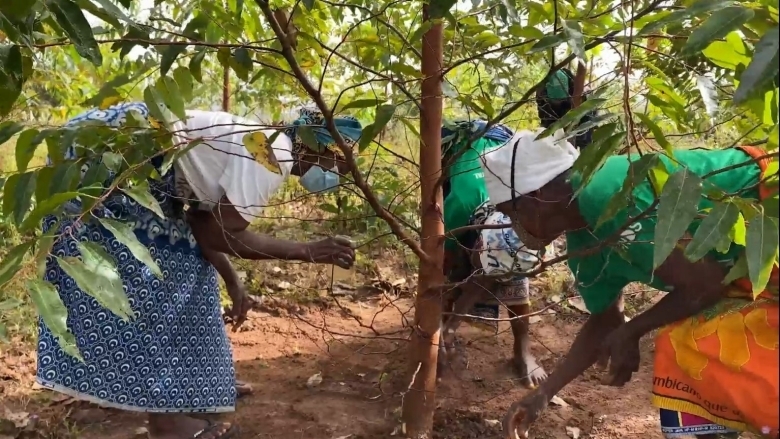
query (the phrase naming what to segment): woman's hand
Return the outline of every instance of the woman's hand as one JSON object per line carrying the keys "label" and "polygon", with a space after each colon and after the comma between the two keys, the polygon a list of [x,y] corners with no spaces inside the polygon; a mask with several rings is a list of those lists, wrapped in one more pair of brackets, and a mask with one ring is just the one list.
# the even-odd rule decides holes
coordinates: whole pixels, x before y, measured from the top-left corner
{"label": "woman's hand", "polygon": [[505,431],[508,439],[513,439],[528,438],[528,432],[532,423],[536,421],[541,413],[546,409],[551,399],[546,392],[544,383],[540,387],[528,394],[521,400],[512,405],[505,416],[503,422],[503,431]]}
{"label": "woman's hand", "polygon": [[316,263],[333,264],[345,269],[351,268],[354,263],[355,257],[354,244],[349,238],[342,236],[331,237],[318,241],[311,242],[306,244],[305,252],[307,256],[305,260],[311,262]]}
{"label": "woman's hand", "polygon": [[631,379],[633,373],[638,371],[640,362],[640,357],[639,342],[641,337],[635,335],[628,324],[623,324],[609,334],[601,345],[599,363],[605,366],[609,361],[609,373],[603,383],[608,385],[621,387]]}
{"label": "woman's hand", "polygon": [[226,284],[227,292],[232,301],[232,307],[225,313],[233,321],[233,332],[237,331],[246,319],[248,311],[252,308],[252,303],[242,282],[232,283]]}

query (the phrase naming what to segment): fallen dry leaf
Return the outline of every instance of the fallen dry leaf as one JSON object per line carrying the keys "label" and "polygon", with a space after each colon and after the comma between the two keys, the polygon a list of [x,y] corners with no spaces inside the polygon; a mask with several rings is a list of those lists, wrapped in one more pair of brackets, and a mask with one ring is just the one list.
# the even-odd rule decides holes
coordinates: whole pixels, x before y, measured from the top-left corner
{"label": "fallen dry leaf", "polygon": [[569,305],[582,312],[588,314],[590,314],[582,298],[578,297],[573,297],[568,299],[568,301]]}
{"label": "fallen dry leaf", "polygon": [[22,411],[18,412],[14,412],[6,410],[3,416],[3,418],[13,423],[16,429],[24,429],[29,424],[30,418],[30,414]]}
{"label": "fallen dry leaf", "polygon": [[320,372],[317,373],[308,378],[307,383],[306,383],[308,387],[315,387],[321,384],[323,380],[322,375]]}
{"label": "fallen dry leaf", "polygon": [[563,407],[569,407],[569,404],[561,398],[556,395],[551,398],[550,402],[553,404]]}
{"label": "fallen dry leaf", "polygon": [[501,421],[497,420],[488,419],[484,419],[484,421],[485,425],[492,428],[496,428],[500,429],[502,428]]}

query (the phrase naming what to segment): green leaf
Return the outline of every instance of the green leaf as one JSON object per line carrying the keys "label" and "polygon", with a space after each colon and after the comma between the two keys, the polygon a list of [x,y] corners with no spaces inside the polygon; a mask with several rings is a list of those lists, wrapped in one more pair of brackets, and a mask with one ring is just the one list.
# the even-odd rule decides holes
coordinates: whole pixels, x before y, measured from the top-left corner
{"label": "green leaf", "polygon": [[183,100],[188,101],[192,100],[193,96],[193,90],[194,86],[193,81],[193,77],[190,71],[186,68],[182,67],[178,67],[173,73],[173,77],[175,81],[178,86],[178,89],[182,96]]}
{"label": "green leaf", "polygon": [[0,263],[0,287],[12,279],[13,277],[19,270],[26,254],[31,248],[34,242],[35,241],[28,241],[13,247],[4,257]]}
{"label": "green leaf", "polygon": [[198,52],[191,58],[189,65],[189,69],[192,75],[198,82],[203,83],[202,74],[202,63],[205,57],[206,53],[205,48],[200,48]]}
{"label": "green leaf", "polygon": [[557,47],[561,44],[566,41],[566,36],[562,33],[558,33],[556,34],[546,35],[540,39],[529,49],[527,53],[530,54],[535,53]]}
{"label": "green leaf", "polygon": [[183,44],[176,45],[171,45],[166,47],[161,51],[160,72],[161,76],[165,76],[171,68],[178,57],[187,50],[187,46]]}
{"label": "green leaf", "polygon": [[66,353],[82,361],[83,360],[78,349],[74,335],[67,329],[67,310],[60,297],[54,285],[43,280],[37,279],[32,279],[27,284],[30,296],[36,308],[39,315],[45,324],[57,339],[60,346]]}
{"label": "green leaf", "polygon": [[167,125],[170,125],[171,119],[169,116],[168,110],[163,97],[155,85],[149,85],[144,91],[144,102],[147,106],[150,116]]}
{"label": "green leaf", "polygon": [[203,13],[201,12],[188,22],[183,32],[183,34],[190,38],[198,40],[203,38],[199,34],[199,32],[207,28],[211,20],[209,14]]}
{"label": "green leaf", "polygon": [[120,74],[107,83],[103,84],[96,95],[85,101],[85,104],[101,108],[106,108],[114,103],[121,100],[120,94],[117,88],[130,82],[131,78],[125,74]]}
{"label": "green leaf", "polygon": [[[0,145],[2,145],[24,129],[24,125],[22,125],[14,121],[8,121],[0,123]],[[17,146],[19,142],[17,138]]]}
{"label": "green leaf", "polygon": [[740,77],[739,85],[734,95],[734,103],[738,105],[745,102],[754,92],[759,90],[764,84],[772,82],[777,76],[779,59],[780,43],[780,25],[774,27],[763,36],[756,45],[753,57],[750,63]]}
{"label": "green leaf", "polygon": [[60,230],[60,223],[56,222],[46,233],[42,234],[38,241],[38,248],[34,260],[35,260],[37,276],[42,279],[45,275],[47,262],[54,244],[58,238],[58,234]]}
{"label": "green leaf", "polygon": [[658,268],[671,253],[698,213],[698,205],[701,199],[702,191],[702,179],[684,167],[669,177],[660,195],[654,241],[655,245],[653,261],[653,269]]}
{"label": "green leaf", "polygon": [[581,27],[577,21],[571,20],[563,20],[562,25],[563,33],[567,39],[572,52],[577,55],[577,57],[583,61],[587,61],[587,56],[585,50],[585,45]]}
{"label": "green leaf", "polygon": [[649,118],[646,114],[637,112],[638,113],[634,113],[651,132],[653,135],[655,140],[664,150],[670,157],[674,157],[674,150],[672,146],[668,141],[659,126]]}
{"label": "green leaf", "polygon": [[[32,202],[32,197],[35,191],[37,176],[36,172],[27,172],[22,174],[16,174],[10,177],[6,183],[5,190],[5,194],[3,199],[4,203],[4,215],[12,214],[13,224],[20,224],[28,212]],[[11,192],[8,187],[12,179],[19,176],[13,188]],[[6,209],[11,209],[11,212]]]}
{"label": "green leaf", "polygon": [[5,0],[0,3],[0,12],[7,17],[16,20],[21,20],[27,17],[27,16],[35,5],[37,1],[33,0]]}
{"label": "green leaf", "polygon": [[611,198],[597,221],[596,230],[605,222],[615,217],[616,214],[630,204],[629,198],[633,191],[643,180],[647,178],[649,172],[659,160],[658,154],[646,154],[637,160],[631,162],[628,169],[627,176],[620,191],[614,194]]}
{"label": "green leaf", "polygon": [[15,154],[17,169],[18,171],[23,172],[27,170],[27,167],[30,161],[34,156],[37,147],[40,143],[41,139],[38,137],[39,131],[33,128],[34,129],[29,129],[21,133],[17,140]]}
{"label": "green leaf", "polygon": [[[168,153],[165,158],[160,168],[160,175],[165,175],[176,160],[188,152],[193,148],[198,145],[203,143],[205,141],[201,138],[191,140],[186,147],[182,148],[177,148],[173,151]],[[272,144],[273,140],[269,138],[268,144]],[[278,131],[275,135],[278,136]],[[276,138],[273,135],[272,138]]]}
{"label": "green leaf", "polygon": [[249,80],[249,73],[253,70],[254,66],[251,55],[248,49],[242,47],[236,49],[233,54],[233,57],[230,63],[237,76],[244,81]]}
{"label": "green leaf", "polygon": [[733,6],[714,12],[708,19],[692,32],[682,50],[682,54],[692,54],[702,51],[714,41],[725,37],[731,32],[735,30],[754,17],[754,12],[750,9],[739,6]]}
{"label": "green leaf", "polygon": [[[78,184],[80,176],[81,166],[80,162],[66,162],[55,166],[53,175],[51,177],[39,182],[39,184],[44,184],[47,180],[49,181],[48,188],[45,189],[48,195],[51,195],[62,192],[68,192],[73,190]],[[41,193],[45,192],[43,186],[40,191]]]}
{"label": "green leaf", "polygon": [[75,46],[77,53],[97,66],[102,65],[103,58],[97,43],[94,37],[91,26],[78,6],[73,2],[69,0],[46,0],[45,4],[48,9],[55,17],[58,25],[59,25]]}
{"label": "green leaf", "polygon": [[179,120],[186,120],[185,105],[181,93],[175,80],[167,76],[162,76],[156,82],[155,87],[166,106]]}
{"label": "green leaf", "polygon": [[60,192],[50,196],[38,203],[38,204],[24,221],[19,228],[20,232],[27,232],[34,229],[39,226],[41,221],[44,216],[57,213],[58,208],[67,202],[76,198],[81,194],[77,192]]}
{"label": "green leaf", "polygon": [[420,25],[412,34],[408,39],[409,42],[413,44],[421,42],[424,34],[429,30],[430,30],[434,23],[431,21],[423,21]]}
{"label": "green leaf", "polygon": [[431,0],[428,7],[428,14],[430,19],[436,19],[443,18],[455,4],[458,1],[454,0]]}
{"label": "green leaf", "polygon": [[124,292],[121,278],[117,270],[115,261],[99,244],[90,242],[78,242],[77,245],[82,259],[74,257],[56,258],[59,264],[66,274],[75,280],[79,288],[94,298],[104,307],[119,317],[126,321],[134,314],[127,297]]}
{"label": "green leaf", "polygon": [[740,213],[739,207],[732,203],[728,203],[716,202],[711,210],[708,214],[702,221],[694,235],[692,240],[685,249],[684,255],[691,261],[695,262],[707,255],[707,253],[717,246],[724,237],[728,238],[728,235],[739,217]]}
{"label": "green leaf", "polygon": [[113,172],[117,172],[121,169],[122,165],[124,159],[122,155],[111,151],[107,151],[103,153],[102,160],[104,165]]}
{"label": "green leaf", "polygon": [[3,312],[12,310],[17,308],[23,304],[24,303],[20,300],[16,298],[10,298],[0,302],[0,312]]}
{"label": "green leaf", "polygon": [[599,107],[606,102],[606,99],[598,98],[591,99],[588,99],[576,108],[568,112],[561,118],[556,121],[549,127],[544,130],[538,135],[536,139],[541,139],[550,136],[558,130],[563,128],[569,125],[578,123],[581,118],[590,112]]}
{"label": "green leaf", "polygon": [[131,27],[121,40],[111,45],[111,51],[120,51],[120,59],[124,59],[135,46],[139,46],[143,48],[148,48],[149,44],[145,41],[151,40],[149,33],[144,31],[139,28]]}
{"label": "green leaf", "polygon": [[747,66],[751,60],[747,55],[747,50],[744,45],[742,38],[737,32],[731,32],[726,37],[726,41],[714,41],[701,52],[706,57],[713,63],[718,66],[732,71],[736,71],[739,65]]}
{"label": "green leaf", "polygon": [[381,104],[386,100],[382,99],[359,99],[354,101],[350,102],[342,107],[338,112],[342,112],[351,109],[358,109],[375,107]]}
{"label": "green leaf", "polygon": [[762,292],[766,287],[769,281],[771,272],[778,252],[778,241],[780,237],[777,220],[762,213],[751,219],[747,226],[746,241],[746,254],[749,277],[753,287],[753,291],[754,295]]}
{"label": "green leaf", "polygon": [[311,126],[303,125],[298,127],[296,131],[298,136],[305,145],[314,151],[321,152],[321,147]]}
{"label": "green leaf", "polygon": [[323,203],[318,206],[319,209],[329,213],[338,214],[339,210],[337,206],[333,204],[329,203]]}
{"label": "green leaf", "polygon": [[0,320],[0,341],[5,342],[7,343],[8,341],[7,333],[7,329],[5,325]]}
{"label": "green leaf", "polygon": [[733,282],[738,279],[748,276],[748,268],[747,259],[744,254],[739,256],[735,264],[734,264],[726,275],[722,283],[725,285],[727,285]]}
{"label": "green leaf", "polygon": [[161,218],[165,218],[161,207],[158,202],[149,191],[148,183],[143,182],[130,188],[120,189],[141,205],[155,213]]}
{"label": "green leaf", "polygon": [[653,167],[649,173],[650,181],[656,194],[661,193],[667,182],[670,176],[669,171],[665,163],[659,160]]}
{"label": "green leaf", "polygon": [[93,0],[101,5],[106,12],[117,19],[133,26],[136,26],[135,22],[128,16],[110,0]]}
{"label": "green leaf", "polygon": [[104,218],[99,220],[101,224],[113,234],[118,241],[125,245],[136,258],[150,268],[153,274],[159,278],[162,278],[162,272],[149,251],[148,248],[139,242],[132,228],[126,224],[112,219]]}
{"label": "green leaf", "polygon": [[390,121],[395,113],[396,106],[391,104],[377,106],[376,113],[374,122],[365,127],[362,132],[358,143],[359,147],[358,148],[359,152],[362,152]]}
{"label": "green leaf", "polygon": [[0,118],[9,114],[21,92],[24,80],[23,71],[23,57],[19,46],[15,45],[0,45]]}
{"label": "green leaf", "polygon": [[593,176],[602,166],[606,160],[625,140],[627,133],[622,131],[597,141],[594,133],[594,141],[584,150],[576,161],[573,167],[574,171],[581,173],[581,184],[575,195],[576,196],[581,189],[585,187]]}
{"label": "green leaf", "polygon": [[[10,196],[4,195],[2,199],[3,207],[2,218],[6,218],[10,217],[15,208],[16,203],[16,199],[14,196]],[[19,180],[21,174],[13,174],[5,180],[2,188],[5,195],[14,193],[18,184]]]}
{"label": "green leaf", "polygon": [[730,6],[733,2],[730,0],[698,0],[689,7],[685,9],[675,11],[668,15],[659,19],[652,21],[646,25],[637,33],[637,37],[645,35],[662,28],[667,25],[671,24],[680,23],[689,18],[701,16],[709,12],[718,10]]}

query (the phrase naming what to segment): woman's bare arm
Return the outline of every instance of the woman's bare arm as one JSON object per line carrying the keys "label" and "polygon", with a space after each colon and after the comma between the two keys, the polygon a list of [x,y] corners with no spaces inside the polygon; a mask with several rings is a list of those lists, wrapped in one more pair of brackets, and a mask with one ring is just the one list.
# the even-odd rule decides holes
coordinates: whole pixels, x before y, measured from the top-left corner
{"label": "woman's bare arm", "polygon": [[235,270],[226,254],[212,250],[212,249],[206,246],[200,245],[204,258],[213,265],[228,287],[240,285],[240,280],[238,274]]}
{"label": "woman's bare arm", "polygon": [[722,282],[727,273],[727,269],[712,258],[706,257],[696,262],[692,262],[685,257],[683,248],[677,247],[661,266],[656,270],[655,275],[671,288],[671,292],[648,310],[637,316],[627,323],[625,329],[638,338],[654,330],[699,313],[714,305],[725,296],[728,287]]}
{"label": "woman's bare arm", "polygon": [[188,220],[198,243],[209,252],[235,256],[245,259],[261,260],[270,259],[295,260],[308,261],[307,243],[303,243],[278,239],[253,233],[247,229],[249,224],[229,202],[222,202],[211,211],[194,211],[188,212]]}
{"label": "woman's bare arm", "polygon": [[623,298],[622,294],[604,313],[591,315],[577,335],[569,351],[563,361],[558,364],[547,380],[540,385],[540,389],[549,398],[555,395],[569,383],[575,379],[593,365],[598,359],[599,354],[598,347],[607,335],[624,324],[625,319],[623,311]]}

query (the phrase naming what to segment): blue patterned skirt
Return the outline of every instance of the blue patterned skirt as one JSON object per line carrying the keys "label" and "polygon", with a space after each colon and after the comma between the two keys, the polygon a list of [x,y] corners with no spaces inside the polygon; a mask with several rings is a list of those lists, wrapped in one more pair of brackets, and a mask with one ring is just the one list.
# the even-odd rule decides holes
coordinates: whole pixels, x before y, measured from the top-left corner
{"label": "blue patterned skirt", "polygon": [[[79,256],[77,241],[85,241],[100,244],[115,260],[135,317],[126,323],[79,288],[74,280],[66,274],[51,255],[47,261],[45,279],[55,285],[68,311],[67,327],[74,335],[84,362],[65,354],[43,321],[39,320],[37,382],[45,387],[107,407],[140,412],[224,412],[233,410],[235,402],[235,373],[230,345],[222,318],[218,285],[215,268],[204,259],[187,223],[174,207],[174,171],[170,171],[162,180],[149,183],[167,218],[163,220],[121,193],[114,195],[93,211],[94,215],[119,219],[133,226],[138,240],[147,247],[164,275],[160,280],[107,230],[94,220],[76,221],[74,213],[79,211],[76,201],[66,209],[66,216],[59,219],[60,235],[50,253],[56,257]],[[57,217],[46,217],[43,223],[44,232],[55,225]]]}

